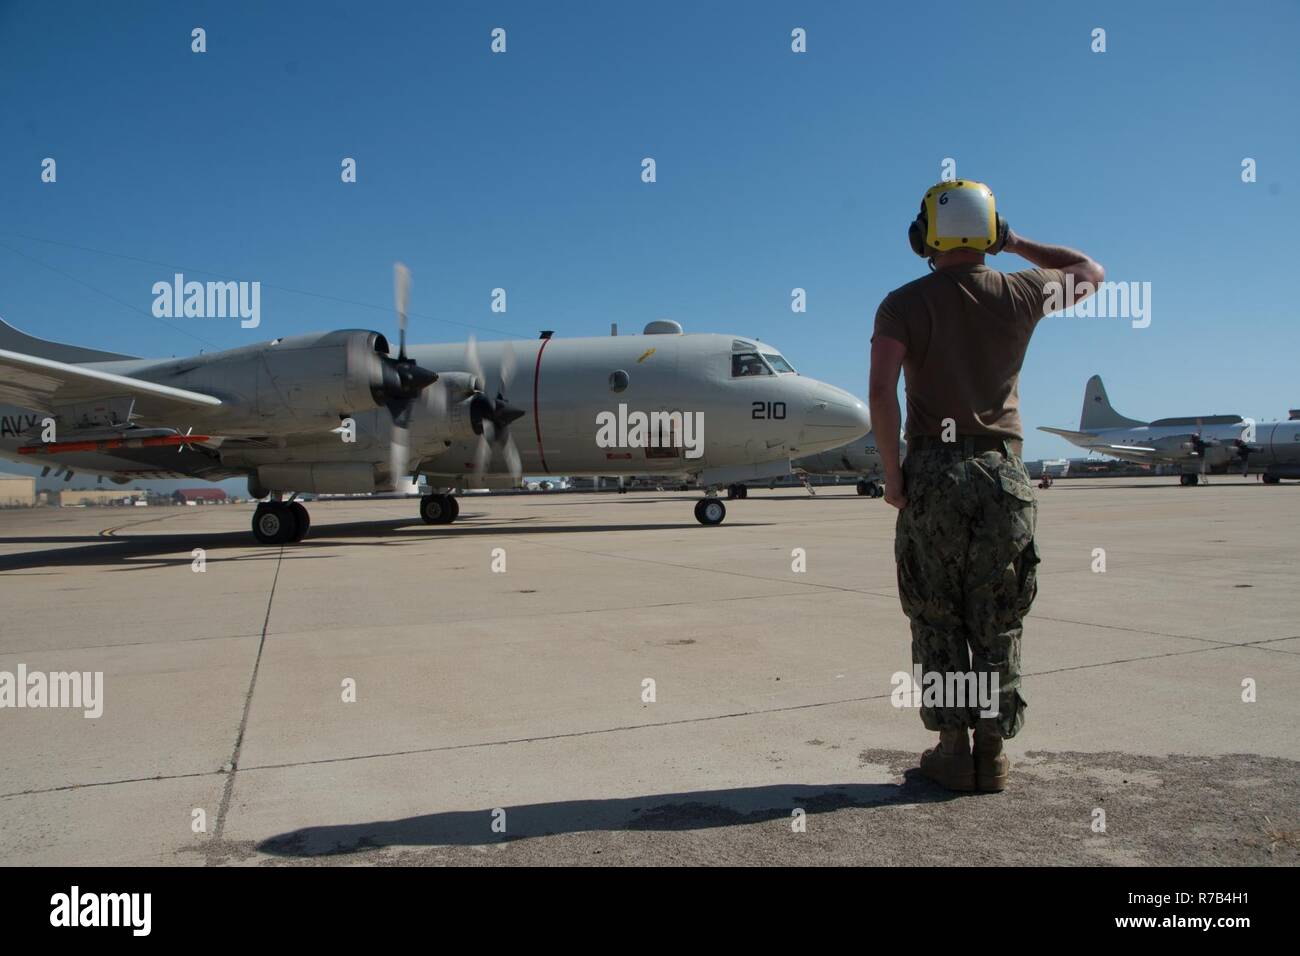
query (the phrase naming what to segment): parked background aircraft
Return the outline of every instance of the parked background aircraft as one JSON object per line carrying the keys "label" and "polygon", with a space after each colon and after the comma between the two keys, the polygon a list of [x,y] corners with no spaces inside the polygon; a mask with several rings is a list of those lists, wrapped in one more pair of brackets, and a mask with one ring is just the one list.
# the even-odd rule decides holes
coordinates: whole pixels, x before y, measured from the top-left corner
{"label": "parked background aircraft", "polygon": [[[877,448],[874,432],[868,434],[840,448],[802,457],[791,463],[794,469],[808,474],[858,477],[857,490],[859,495],[874,497],[883,497],[883,463]],[[905,446],[901,445],[905,456]]]}
{"label": "parked background aircraft", "polygon": [[[421,498],[420,515],[429,523],[450,523],[457,516],[456,488],[518,486],[523,474],[690,475],[706,493],[694,511],[701,524],[719,525],[727,513],[716,489],[742,481],[789,473],[790,459],[842,445],[870,428],[866,404],[838,388],[798,375],[776,348],[753,339],[713,334],[684,334],[676,322],[651,322],[640,335],[561,339],[544,332],[538,340],[405,346],[408,276],[398,266],[396,298],[401,340],[396,358],[382,333],[339,329],[176,359],[145,359],[48,342],[0,325],[0,455],[21,461],[105,475],[122,482],[142,477],[194,477],[212,480],[247,475],[253,497],[271,497],[253,515],[253,532],[264,544],[300,540],[310,526],[307,511],[293,496],[299,493],[351,493],[389,490],[412,474],[423,474],[436,492]],[[658,447],[601,447],[596,416],[624,410],[701,416],[701,454],[689,456],[682,420],[659,420]]]}
{"label": "parked background aircraft", "polygon": [[1300,478],[1300,420],[1256,423],[1239,415],[1213,415],[1167,418],[1145,422],[1120,415],[1111,405],[1100,376],[1095,374],[1087,381],[1078,431],[1043,426],[1039,429],[1065,438],[1077,446],[1135,463],[1166,463],[1181,467],[1181,484],[1196,485],[1201,474],[1231,471],[1262,474],[1264,482],[1273,484],[1284,478]]}

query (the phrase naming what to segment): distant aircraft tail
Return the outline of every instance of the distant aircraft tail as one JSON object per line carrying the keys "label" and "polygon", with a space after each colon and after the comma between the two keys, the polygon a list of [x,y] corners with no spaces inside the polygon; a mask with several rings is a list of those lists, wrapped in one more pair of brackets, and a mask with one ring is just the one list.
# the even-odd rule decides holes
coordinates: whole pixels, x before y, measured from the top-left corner
{"label": "distant aircraft tail", "polygon": [[1121,416],[1111,405],[1100,375],[1094,375],[1087,381],[1079,428],[1079,432],[1092,432],[1102,429],[1142,426],[1149,423]]}
{"label": "distant aircraft tail", "polygon": [[27,334],[17,329],[0,318],[0,349],[11,351],[34,357],[72,364],[115,361],[133,358],[132,356],[73,346],[42,339]]}

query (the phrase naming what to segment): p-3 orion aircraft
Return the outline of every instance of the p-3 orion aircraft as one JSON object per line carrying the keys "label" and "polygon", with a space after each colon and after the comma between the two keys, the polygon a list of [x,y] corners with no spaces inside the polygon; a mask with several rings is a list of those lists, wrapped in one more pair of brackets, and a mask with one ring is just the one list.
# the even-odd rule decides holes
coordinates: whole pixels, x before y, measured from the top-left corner
{"label": "p-3 orion aircraft", "polygon": [[[804,457],[792,462],[793,470],[811,475],[830,475],[838,477],[858,477],[857,494],[869,497],[884,497],[883,483],[884,471],[883,464],[873,431],[839,449],[822,452]],[[905,457],[905,445],[900,436],[900,447]]]}
{"label": "p-3 orion aircraft", "polygon": [[1300,478],[1300,420],[1256,422],[1238,415],[1183,416],[1146,422],[1121,415],[1111,405],[1099,374],[1087,381],[1078,431],[1040,425],[1040,430],[1060,436],[1078,446],[1105,455],[1140,464],[1164,463],[1178,466],[1183,486],[1196,486],[1204,475],[1211,472],[1261,473],[1264,484],[1277,484],[1283,478]]}
{"label": "p-3 orion aircraft", "polygon": [[395,285],[400,342],[396,357],[383,334],[366,330],[341,330],[290,337],[183,358],[146,359],[52,342],[29,336],[0,321],[0,456],[65,472],[90,472],[123,483],[139,478],[192,477],[211,481],[247,475],[251,496],[266,499],[253,514],[253,534],[263,544],[302,540],[311,522],[297,494],[384,492],[419,474],[435,492],[421,498],[420,515],[427,524],[450,524],[460,512],[453,491],[470,487],[517,487],[523,475],[659,475],[692,477],[706,493],[694,509],[700,524],[719,525],[727,513],[717,489],[746,480],[789,474],[791,459],[840,446],[869,431],[867,406],[847,392],[797,374],[775,348],[743,335],[684,334],[677,322],[652,321],[641,335],[562,339],[545,332],[537,340],[410,346],[406,342],[409,272],[398,264]]}

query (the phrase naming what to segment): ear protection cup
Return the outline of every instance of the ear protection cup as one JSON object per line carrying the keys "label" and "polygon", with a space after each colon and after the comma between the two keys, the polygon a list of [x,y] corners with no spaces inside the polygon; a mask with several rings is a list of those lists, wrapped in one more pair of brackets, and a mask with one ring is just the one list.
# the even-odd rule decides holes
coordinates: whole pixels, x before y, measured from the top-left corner
{"label": "ear protection cup", "polygon": [[927,259],[930,253],[925,247],[925,238],[928,224],[924,201],[923,200],[919,213],[908,228],[908,241],[915,254]]}
{"label": "ear protection cup", "polygon": [[985,250],[986,254],[994,255],[1002,251],[1006,241],[1009,229],[1006,219],[1002,215],[996,214],[996,238],[992,244]]}

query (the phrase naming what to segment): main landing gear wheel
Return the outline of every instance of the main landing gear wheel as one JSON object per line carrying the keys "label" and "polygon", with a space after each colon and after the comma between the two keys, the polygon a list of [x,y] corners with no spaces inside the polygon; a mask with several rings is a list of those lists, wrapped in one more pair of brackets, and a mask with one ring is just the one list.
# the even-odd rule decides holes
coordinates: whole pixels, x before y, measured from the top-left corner
{"label": "main landing gear wheel", "polygon": [[747,497],[747,485],[739,484],[728,485],[727,494],[728,499],[743,499]]}
{"label": "main landing gear wheel", "polygon": [[882,497],[884,492],[878,483],[864,480],[857,482],[857,493],[860,495],[875,498]]}
{"label": "main landing gear wheel", "polygon": [[297,501],[293,501],[288,507],[296,521],[296,530],[294,535],[291,540],[295,542],[303,541],[307,534],[311,523],[309,514],[304,505]]}
{"label": "main landing gear wheel", "polygon": [[1280,484],[1280,477],[1276,475],[1270,475],[1266,474],[1261,477],[1264,484],[1275,485]]}
{"label": "main landing gear wheel", "polygon": [[[278,545],[301,539],[298,536],[299,521],[293,506],[280,502],[267,502],[258,505],[253,516],[252,527],[255,538],[262,544]],[[296,506],[306,513],[300,504]]]}
{"label": "main landing gear wheel", "polygon": [[721,525],[726,515],[726,505],[718,498],[707,498],[697,502],[695,509],[695,517],[702,525],[709,526]]}
{"label": "main landing gear wheel", "polygon": [[1183,486],[1193,486],[1198,484],[1198,475],[1185,473],[1180,476],[1180,484]]}
{"label": "main landing gear wheel", "polygon": [[453,522],[459,514],[459,507],[456,497],[448,495],[432,495],[421,498],[420,513],[426,524],[448,524]]}

